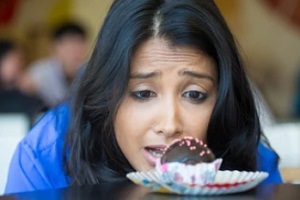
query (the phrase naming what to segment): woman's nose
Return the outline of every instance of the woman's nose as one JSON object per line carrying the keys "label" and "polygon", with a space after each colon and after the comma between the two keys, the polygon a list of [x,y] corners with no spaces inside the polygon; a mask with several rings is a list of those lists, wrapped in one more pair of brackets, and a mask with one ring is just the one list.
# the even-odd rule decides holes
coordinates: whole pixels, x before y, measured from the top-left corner
{"label": "woman's nose", "polygon": [[159,112],[158,110],[158,117],[156,121],[157,123],[155,126],[155,132],[159,134],[163,134],[167,137],[173,137],[177,136],[181,134],[183,130],[183,128],[180,110],[180,106],[173,102],[171,103],[167,103],[162,106],[161,107]]}

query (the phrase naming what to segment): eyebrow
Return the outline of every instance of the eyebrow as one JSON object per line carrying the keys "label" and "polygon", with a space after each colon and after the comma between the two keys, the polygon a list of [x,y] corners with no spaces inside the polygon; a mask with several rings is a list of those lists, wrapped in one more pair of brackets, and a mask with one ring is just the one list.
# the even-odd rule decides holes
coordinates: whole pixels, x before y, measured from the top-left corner
{"label": "eyebrow", "polygon": [[152,72],[150,73],[138,73],[130,75],[130,79],[147,79],[152,78],[159,75],[160,74],[156,72]]}
{"label": "eyebrow", "polygon": [[214,85],[215,83],[215,81],[213,77],[209,75],[203,73],[199,73],[194,71],[190,71],[184,70],[186,71],[180,71],[178,74],[181,76],[189,76],[195,78],[203,79],[207,79],[213,82]]}
{"label": "eyebrow", "polygon": [[[189,76],[195,78],[203,79],[207,79],[213,82],[214,85],[215,83],[215,81],[213,77],[206,74],[194,72],[195,71],[190,71],[184,70],[186,71],[180,71],[178,74],[181,76]],[[157,72],[152,72],[148,73],[137,73],[130,75],[130,79],[149,79],[157,76],[160,74]]]}

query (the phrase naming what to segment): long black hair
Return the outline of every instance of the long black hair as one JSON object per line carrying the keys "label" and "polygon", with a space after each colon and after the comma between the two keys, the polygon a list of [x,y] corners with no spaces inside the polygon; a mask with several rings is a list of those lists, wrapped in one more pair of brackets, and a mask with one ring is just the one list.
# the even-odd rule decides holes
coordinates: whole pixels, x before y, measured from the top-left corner
{"label": "long black hair", "polygon": [[66,170],[74,184],[90,184],[102,181],[113,181],[124,180],[126,173],[134,170],[125,157],[119,147],[114,134],[113,121],[123,96],[126,91],[129,77],[132,56],[136,48],[142,43],[149,39],[156,37],[165,39],[172,45],[196,48],[213,58],[217,65],[218,75],[218,95],[208,128],[207,139],[208,144],[218,157],[223,157],[222,169],[251,170],[256,170],[256,159],[257,147],[261,132],[259,121],[253,98],[234,39],[223,18],[215,4],[212,0],[115,0],[111,6],[98,37],[95,47],[84,74],[81,80],[79,89],[73,107],[71,125],[65,146],[65,162]]}

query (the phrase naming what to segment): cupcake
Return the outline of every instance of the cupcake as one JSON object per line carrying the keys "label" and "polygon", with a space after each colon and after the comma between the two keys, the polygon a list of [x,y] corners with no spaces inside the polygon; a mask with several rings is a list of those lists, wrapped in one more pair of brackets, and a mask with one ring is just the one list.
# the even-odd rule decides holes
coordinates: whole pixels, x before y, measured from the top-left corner
{"label": "cupcake", "polygon": [[214,183],[215,177],[218,170],[222,162],[222,159],[215,159],[215,156],[211,150],[207,146],[203,141],[196,138],[190,137],[184,137],[184,138],[175,140],[165,151],[162,157],[157,161],[156,165],[156,169],[159,173],[163,181],[167,184],[172,184],[181,185],[181,184],[193,186],[196,185],[202,186],[206,184]]}

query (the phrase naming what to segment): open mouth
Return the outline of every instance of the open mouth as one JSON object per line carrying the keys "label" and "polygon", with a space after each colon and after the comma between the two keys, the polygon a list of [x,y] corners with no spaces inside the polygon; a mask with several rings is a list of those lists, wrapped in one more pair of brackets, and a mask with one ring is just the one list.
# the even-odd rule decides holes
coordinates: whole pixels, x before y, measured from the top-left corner
{"label": "open mouth", "polygon": [[145,150],[149,152],[154,158],[161,158],[164,153],[166,149],[165,147],[145,147]]}

